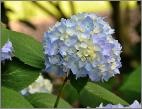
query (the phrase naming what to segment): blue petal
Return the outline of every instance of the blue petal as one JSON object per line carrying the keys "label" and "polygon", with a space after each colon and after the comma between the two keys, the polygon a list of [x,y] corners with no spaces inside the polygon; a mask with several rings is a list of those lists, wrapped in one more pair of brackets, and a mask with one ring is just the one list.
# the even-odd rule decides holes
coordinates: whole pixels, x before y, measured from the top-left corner
{"label": "blue petal", "polygon": [[1,56],[1,61],[3,61],[7,59],[8,59],[12,60],[11,59],[12,54],[10,53],[3,53],[2,51]]}
{"label": "blue petal", "polygon": [[76,78],[82,77],[86,77],[88,73],[88,72],[85,68],[81,68],[76,75]]}
{"label": "blue petal", "polygon": [[52,43],[50,42],[48,43],[47,48],[45,51],[45,54],[51,55],[49,56],[56,55],[57,54],[59,49],[58,48],[58,42],[56,41]]}
{"label": "blue petal", "polygon": [[68,46],[72,46],[77,42],[77,38],[74,34],[73,36],[71,36],[67,39],[65,40],[65,44]]}
{"label": "blue petal", "polygon": [[8,40],[5,44],[1,49],[1,61],[3,61],[7,59],[10,59],[11,60],[13,48],[12,45],[12,43]]}
{"label": "blue petal", "polygon": [[73,62],[70,64],[70,68],[73,74],[77,74],[79,70],[77,64]]}
{"label": "blue petal", "polygon": [[49,62],[52,64],[57,64],[61,63],[61,56],[57,55],[48,57],[49,58]]}
{"label": "blue petal", "polygon": [[63,68],[57,65],[50,65],[50,66],[45,68],[46,71],[50,73],[54,73],[58,75],[58,76],[62,76],[66,73],[64,71],[63,73]]}
{"label": "blue petal", "polygon": [[93,69],[91,64],[90,63],[86,63],[85,68],[87,71],[91,71]]}
{"label": "blue petal", "polygon": [[2,52],[9,53],[7,52],[11,52],[13,48],[12,47],[12,43],[8,40],[2,48]]}
{"label": "blue petal", "polygon": [[88,15],[81,23],[80,25],[82,29],[83,28],[87,31],[85,32],[89,32],[92,31],[94,27],[93,21]]}
{"label": "blue petal", "polygon": [[98,73],[99,73],[99,71],[96,67],[95,70],[89,71],[88,75],[89,73],[89,78],[93,81],[100,81],[101,78],[100,77]]}

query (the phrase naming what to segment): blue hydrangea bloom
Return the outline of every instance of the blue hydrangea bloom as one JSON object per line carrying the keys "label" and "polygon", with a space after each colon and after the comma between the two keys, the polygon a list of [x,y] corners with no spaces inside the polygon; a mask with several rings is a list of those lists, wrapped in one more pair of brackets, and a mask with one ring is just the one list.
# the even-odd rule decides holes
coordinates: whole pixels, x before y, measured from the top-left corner
{"label": "blue hydrangea bloom", "polygon": [[111,109],[118,108],[116,109],[120,108],[124,108],[122,109],[126,108],[129,109],[132,108],[133,109],[138,108],[136,109],[141,108],[141,105],[136,99],[132,104],[128,106],[124,106],[120,104],[115,105],[109,104],[108,104],[105,106],[103,106],[102,102],[99,107],[96,108],[102,108],[105,109],[103,108],[109,109]]}
{"label": "blue hydrangea bloom", "polygon": [[122,48],[118,41],[113,38],[112,35],[115,31],[110,27],[108,23],[104,21],[104,18],[98,16],[93,13],[82,13],[80,14],[74,15],[69,19],[61,19],[61,22],[57,22],[52,28],[49,28],[49,31],[44,33],[43,44],[44,51],[45,57],[45,67],[46,65],[45,71],[49,72],[53,72],[60,76],[64,75],[67,71],[71,70],[74,75],[76,75],[76,78],[88,76],[93,81],[103,81],[103,80],[107,81],[108,79],[116,74],[119,74],[119,69],[121,66],[120,58],[121,48]]}
{"label": "blue hydrangea bloom", "polygon": [[12,43],[8,40],[5,44],[1,49],[1,61],[7,60],[11,60],[13,48],[12,45]]}

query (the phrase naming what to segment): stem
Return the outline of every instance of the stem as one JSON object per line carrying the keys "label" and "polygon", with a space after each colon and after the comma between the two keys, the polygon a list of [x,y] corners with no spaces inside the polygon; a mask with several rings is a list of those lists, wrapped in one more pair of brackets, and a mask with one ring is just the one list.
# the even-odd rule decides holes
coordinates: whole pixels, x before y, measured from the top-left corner
{"label": "stem", "polygon": [[65,77],[67,78],[65,78],[63,83],[60,89],[60,91],[57,97],[56,101],[54,105],[54,109],[55,107],[56,109],[59,102],[62,91],[65,84],[67,82],[68,76]]}

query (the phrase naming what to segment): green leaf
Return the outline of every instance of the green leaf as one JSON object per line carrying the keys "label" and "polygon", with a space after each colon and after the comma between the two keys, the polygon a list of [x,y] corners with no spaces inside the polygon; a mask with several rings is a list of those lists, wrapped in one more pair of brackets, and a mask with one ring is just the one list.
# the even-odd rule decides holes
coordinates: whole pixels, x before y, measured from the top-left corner
{"label": "green leaf", "polygon": [[106,103],[119,104],[119,103],[124,105],[128,105],[128,103],[119,97],[108,90],[100,86],[95,83],[88,82],[84,89],[84,90],[81,91],[80,96],[80,101],[83,106],[88,106],[93,107],[100,104],[101,102]]}
{"label": "green leaf", "polygon": [[128,101],[130,102],[128,103],[132,103],[134,99],[140,100],[141,98],[141,67],[139,66],[138,68],[127,77],[126,81],[124,81],[124,84],[120,87],[119,91],[121,92],[122,98]]}
{"label": "green leaf", "polygon": [[76,76],[71,73],[70,73],[69,77],[71,85],[76,89],[79,94],[80,92],[84,87],[88,81],[88,77],[84,77],[76,78]]}
{"label": "green leaf", "polygon": [[26,64],[27,64],[34,67],[38,68],[42,68],[44,67],[44,63],[42,45],[32,37],[25,34],[13,31],[11,31],[5,28],[2,28],[1,31],[2,32],[1,43],[2,47],[5,44],[8,39],[11,41],[14,49],[14,56],[18,58]]}
{"label": "green leaf", "polygon": [[71,104],[74,104],[77,100],[78,102],[79,96],[79,95],[76,89],[69,83],[67,83],[64,87],[62,93],[62,97]]}
{"label": "green leaf", "polygon": [[99,106],[101,103],[106,104],[107,104],[109,103],[105,100],[89,92],[85,89],[83,89],[80,94],[80,99],[79,97],[80,104],[84,106],[85,107],[89,106],[90,107],[94,108]]}
{"label": "green leaf", "polygon": [[4,87],[2,87],[2,95],[1,100],[2,108],[32,108],[33,106],[21,95],[15,91],[11,89]]}
{"label": "green leaf", "polygon": [[[55,102],[57,97],[54,95],[47,93],[37,93],[35,94],[34,94],[27,96],[26,97],[33,106],[37,108],[53,108]],[[61,98],[60,98],[58,106],[60,108],[71,108],[70,104],[69,104]]]}
{"label": "green leaf", "polygon": [[39,75],[40,70],[38,69],[36,69],[22,63],[21,62],[14,59],[12,60],[14,61],[9,62],[7,66],[7,70],[3,73],[2,74],[2,85],[8,87],[9,87],[15,90],[19,91],[26,87],[36,80]]}
{"label": "green leaf", "polygon": [[140,93],[141,91],[141,67],[139,66],[135,71],[130,74],[126,81],[124,81],[124,83],[120,88],[121,91],[132,91]]}

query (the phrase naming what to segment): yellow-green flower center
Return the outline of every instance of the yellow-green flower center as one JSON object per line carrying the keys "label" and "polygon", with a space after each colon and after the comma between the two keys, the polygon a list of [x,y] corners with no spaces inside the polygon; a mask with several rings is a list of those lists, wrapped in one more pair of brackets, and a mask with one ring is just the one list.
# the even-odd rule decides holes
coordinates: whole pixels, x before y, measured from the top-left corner
{"label": "yellow-green flower center", "polygon": [[80,45],[79,43],[76,47],[78,50],[77,54],[81,59],[83,61],[87,60],[85,59],[87,58],[91,61],[93,61],[96,56],[95,49],[95,47],[92,41],[92,40],[82,37],[79,37]]}

